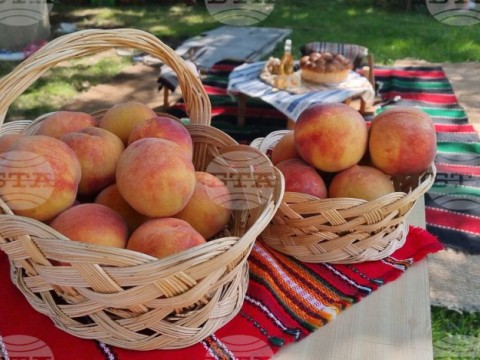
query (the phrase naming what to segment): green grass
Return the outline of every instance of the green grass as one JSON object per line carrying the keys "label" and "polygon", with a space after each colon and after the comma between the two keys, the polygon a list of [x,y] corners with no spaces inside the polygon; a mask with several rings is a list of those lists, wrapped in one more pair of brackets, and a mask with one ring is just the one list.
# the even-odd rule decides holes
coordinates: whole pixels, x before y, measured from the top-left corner
{"label": "green grass", "polygon": [[278,3],[273,13],[265,22],[264,26],[289,27],[293,29],[292,37],[294,44],[300,45],[305,42],[322,40],[327,41],[362,44],[370,49],[379,63],[389,63],[397,59],[410,57],[435,62],[441,62],[480,61],[480,44],[474,40],[480,37],[480,26],[462,27],[449,26],[441,23],[434,19],[424,7],[411,12],[406,12],[402,10],[392,10],[364,5],[372,3],[367,1],[331,2],[324,1],[294,0]]}
{"label": "green grass", "polygon": [[[421,59],[432,62],[453,62],[480,61],[480,26],[456,27],[445,25],[434,19],[423,5],[408,13],[401,8],[373,7],[370,0],[317,1],[305,0],[284,0],[276,2],[275,9],[267,19],[258,26],[291,28],[295,50],[303,43],[314,41],[329,41],[361,44],[369,48],[374,55],[376,63],[391,64],[395,59],[410,58]],[[51,15],[52,29],[61,21],[75,22],[79,29],[130,27],[145,30],[157,36],[168,45],[174,48],[187,38],[221,25],[210,16],[200,0],[198,6],[190,7],[180,4],[160,4],[141,7],[86,8],[56,4]],[[46,112],[58,109],[71,101],[80,93],[93,85],[107,81],[131,63],[128,59],[113,55],[94,62],[72,61],[61,67],[56,67],[40,79],[12,104],[8,115],[9,119],[22,118],[33,118]],[[480,314],[462,314],[441,308],[432,307],[432,319],[433,341],[437,359],[480,359],[480,351],[470,346],[480,343]],[[12,71],[16,63],[0,62],[0,76]],[[274,54],[279,54],[282,49],[279,45]]]}
{"label": "green grass", "polygon": [[[111,28],[126,27],[142,29],[157,36],[168,45],[174,48],[187,38],[213,27],[217,26],[206,11],[199,11],[194,8],[181,5],[139,7],[97,8],[85,8],[56,5],[51,15],[52,30],[62,21],[74,22],[79,29],[98,28]],[[114,76],[127,66],[133,64],[130,59],[112,54],[98,61],[84,63],[78,60],[73,60],[60,67],[55,67],[43,76],[12,104],[7,114],[6,121],[18,119],[32,119],[44,113],[56,110],[66,105],[82,92],[97,84],[109,81]],[[12,71],[18,63],[2,61],[0,65],[0,77]]]}
{"label": "green grass", "polygon": [[217,25],[206,10],[195,7],[191,7],[183,5],[160,5],[120,7],[103,7],[97,8],[93,7],[85,8],[66,6],[54,6],[53,20],[64,18],[70,19],[76,23],[79,29],[94,28],[112,28],[127,27],[141,29],[149,32],[157,36],[170,45],[174,47],[184,39],[192,36]]}
{"label": "green grass", "polygon": [[85,64],[78,60],[73,60],[63,66],[57,66],[53,68],[44,76],[37,81],[22,95],[10,106],[9,112],[7,120],[21,119],[33,119],[42,114],[57,110],[74,99],[80,93],[93,86],[107,81],[120,72],[126,66],[132,63],[129,59],[123,57],[111,56],[107,58],[101,59],[92,64]]}
{"label": "green grass", "polygon": [[462,313],[438,307],[432,307],[432,333],[435,359],[440,360],[459,360],[463,359],[467,360],[480,359],[480,313]]}
{"label": "green grass", "polygon": [[[336,1],[285,0],[276,3],[274,10],[267,19],[257,26],[276,27],[286,27],[293,30],[291,37],[298,57],[298,47],[304,43],[319,40],[361,44],[369,48],[374,55],[376,63],[391,64],[395,59],[410,58],[421,59],[433,62],[447,62],[480,61],[480,43],[474,40],[480,38],[480,26],[458,27],[444,25],[433,18],[424,7],[420,7],[411,12],[405,12],[402,8],[382,7],[372,7],[373,1],[352,0]],[[157,36],[169,46],[175,48],[185,39],[220,25],[210,16],[203,3],[199,2],[195,7],[169,2],[157,5],[120,7],[85,7],[62,5],[55,5],[51,14],[52,30],[62,21],[74,22],[79,29],[131,27],[147,31]],[[84,66],[79,66],[74,63],[66,69],[53,70],[46,74],[13,103],[7,115],[7,120],[22,118],[31,118],[59,108],[69,103],[81,92],[96,84],[107,81],[129,64],[126,60],[114,55],[102,61]],[[15,63],[0,62],[0,77],[14,69]],[[273,53],[278,55],[281,51],[280,44]]]}
{"label": "green grass", "polygon": [[[358,43],[368,47],[375,55],[377,62],[388,63],[397,59],[409,57],[435,62],[443,62],[480,61],[480,43],[474,39],[480,38],[480,26],[460,27],[446,25],[434,19],[428,12],[425,6],[420,6],[409,12],[396,8],[375,7],[371,5],[374,1],[362,1],[358,0],[340,1],[283,0],[276,3],[274,10],[267,19],[257,26],[292,28],[292,40],[296,49],[305,42],[322,40],[326,41]],[[174,47],[183,39],[220,25],[209,14],[199,1],[196,7],[180,5],[153,5],[138,7],[95,8],[81,9],[69,6],[54,6],[53,18],[66,16],[75,21],[80,28],[102,27],[106,28],[125,27],[133,27],[145,30],[157,36]]]}

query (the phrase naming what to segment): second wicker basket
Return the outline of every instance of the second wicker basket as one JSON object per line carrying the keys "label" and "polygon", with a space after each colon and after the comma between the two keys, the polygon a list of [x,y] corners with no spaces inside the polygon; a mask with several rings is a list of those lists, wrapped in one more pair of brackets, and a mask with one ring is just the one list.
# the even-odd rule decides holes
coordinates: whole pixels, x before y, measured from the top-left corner
{"label": "second wicker basket", "polygon": [[[316,263],[355,263],[385,258],[401,247],[405,242],[408,231],[406,217],[419,198],[428,191],[434,182],[436,171],[433,163],[429,170],[420,176],[410,176],[394,178],[395,192],[372,201],[349,198],[333,198],[319,199],[302,193],[286,192],[279,208],[271,222],[262,233],[261,238],[265,243],[276,250],[305,262]],[[289,130],[278,130],[263,138],[254,139],[251,146],[267,154]]]}

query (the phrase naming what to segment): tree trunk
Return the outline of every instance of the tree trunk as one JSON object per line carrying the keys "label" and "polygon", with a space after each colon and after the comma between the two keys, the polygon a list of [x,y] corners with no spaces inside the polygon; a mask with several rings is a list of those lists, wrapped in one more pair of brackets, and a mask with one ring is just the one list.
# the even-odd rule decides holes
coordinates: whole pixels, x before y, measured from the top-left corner
{"label": "tree trunk", "polygon": [[32,1],[27,9],[26,7],[29,2],[26,0],[0,0],[0,49],[6,49],[12,51],[21,51],[27,45],[33,42],[39,41],[48,40],[50,35],[50,26],[48,6],[46,1],[41,1],[37,0],[37,5],[32,7]]}

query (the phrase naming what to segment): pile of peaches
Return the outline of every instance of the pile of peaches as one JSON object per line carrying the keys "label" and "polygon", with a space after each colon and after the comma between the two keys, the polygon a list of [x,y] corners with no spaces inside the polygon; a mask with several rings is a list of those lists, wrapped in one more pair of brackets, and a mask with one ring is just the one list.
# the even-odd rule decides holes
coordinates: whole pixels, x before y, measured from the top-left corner
{"label": "pile of peaches", "polygon": [[434,124],[430,116],[420,109],[412,106],[396,106],[388,108],[374,117],[369,125],[360,113],[351,107],[342,103],[316,104],[303,111],[297,119],[294,129],[283,136],[274,146],[271,153],[272,163],[285,175],[286,191],[308,194],[317,198],[355,198],[371,201],[395,191],[391,177],[421,175],[431,166],[437,151],[436,134]]}
{"label": "pile of peaches", "polygon": [[[99,118],[77,111],[59,111],[45,116],[32,135],[16,134],[6,134],[0,137],[0,197],[16,215],[25,216],[45,223],[71,240],[129,249],[161,258],[204,243],[223,230],[230,218],[229,189],[221,180],[208,172],[196,171],[192,162],[193,144],[189,131],[178,119],[156,113],[145,104],[132,101],[114,105]],[[222,202],[214,201],[221,198]]]}

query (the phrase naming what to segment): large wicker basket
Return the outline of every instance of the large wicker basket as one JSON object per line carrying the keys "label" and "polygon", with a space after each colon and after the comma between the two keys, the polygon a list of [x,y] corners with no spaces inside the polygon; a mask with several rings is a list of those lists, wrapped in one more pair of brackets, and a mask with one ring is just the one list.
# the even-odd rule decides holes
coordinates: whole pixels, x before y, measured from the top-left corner
{"label": "large wicker basket", "polygon": [[[11,279],[32,306],[38,311],[50,317],[57,327],[78,337],[98,340],[117,347],[139,350],[183,348],[196,343],[210,335],[234,317],[242,306],[248,281],[248,256],[257,237],[270,222],[283,197],[283,179],[264,154],[245,145],[240,145],[223,132],[210,126],[210,103],[200,80],[174,51],[150,34],[132,29],[88,30],[63,36],[51,42],[25,61],[0,81],[0,114],[2,122],[11,103],[39,77],[59,62],[115,47],[128,47],[135,48],[157,57],[174,69],[177,74],[192,125],[187,126],[194,141],[194,163],[197,170],[204,170],[212,160],[222,154],[223,149],[240,149],[248,159],[264,157],[275,179],[270,194],[255,206],[232,210],[231,220],[223,235],[205,244],[161,260],[129,250],[98,246],[71,241],[41,222],[15,215],[4,201],[0,201],[0,247],[8,256],[11,267]],[[12,121],[1,126],[0,133],[32,133],[41,119],[34,121]],[[57,261],[70,262],[73,266],[60,266]]]}
{"label": "large wicker basket", "polygon": [[[261,235],[261,239],[272,248],[305,262],[316,263],[355,263],[383,259],[404,245],[408,231],[406,218],[418,199],[429,190],[435,179],[436,169],[433,163],[428,171],[420,176],[397,177],[393,179],[395,192],[372,201],[349,198],[333,198],[319,199],[302,193],[286,192],[279,208],[271,223]],[[271,133],[264,138],[255,139],[250,145],[268,155],[275,145],[289,130],[280,130]]]}

